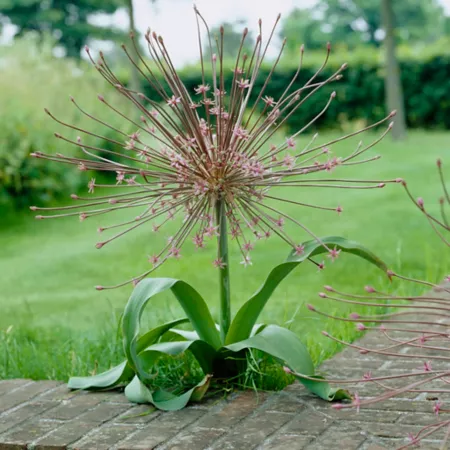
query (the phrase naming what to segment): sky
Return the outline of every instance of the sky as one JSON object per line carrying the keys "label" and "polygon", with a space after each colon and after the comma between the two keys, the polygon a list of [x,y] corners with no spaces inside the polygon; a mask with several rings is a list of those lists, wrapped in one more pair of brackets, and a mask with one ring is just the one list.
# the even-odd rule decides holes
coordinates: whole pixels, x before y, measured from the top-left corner
{"label": "sky", "polygon": [[[149,27],[163,36],[167,47],[175,64],[179,66],[196,59],[198,54],[195,16],[193,10],[193,2],[186,0],[160,0],[153,4],[148,0],[134,0],[136,28],[144,33]],[[249,28],[257,26],[257,21],[260,17],[268,30],[279,13],[285,16],[294,8],[307,8],[313,6],[316,0],[196,0],[196,5],[210,26],[219,25],[225,21],[232,22],[243,18]],[[128,18],[125,11],[119,11],[113,17],[110,23],[124,28],[128,26]],[[448,15],[450,15],[450,0],[440,0]],[[277,46],[273,46],[275,52]]]}

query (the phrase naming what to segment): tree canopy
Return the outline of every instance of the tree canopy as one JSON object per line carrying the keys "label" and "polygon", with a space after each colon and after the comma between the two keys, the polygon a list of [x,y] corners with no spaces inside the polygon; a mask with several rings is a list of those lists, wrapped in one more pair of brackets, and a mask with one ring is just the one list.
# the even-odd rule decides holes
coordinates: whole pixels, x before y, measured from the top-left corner
{"label": "tree canopy", "polygon": [[[317,5],[309,10],[303,9],[296,9],[283,21],[282,36],[288,38],[288,46],[294,47],[303,42],[308,48],[315,48],[322,47],[326,42],[343,43],[351,47],[362,44],[380,45],[384,35],[381,15],[380,0],[319,0]],[[403,0],[393,2],[393,7],[395,18],[396,39],[402,41],[425,40],[429,42],[438,39],[446,30],[446,21],[443,9],[438,0]]]}
{"label": "tree canopy", "polygon": [[97,13],[113,14],[118,8],[126,6],[125,0],[0,0],[0,13],[18,27],[18,36],[28,31],[35,31],[41,34],[45,32],[50,33],[59,45],[65,48],[67,56],[80,57],[80,50],[88,39],[114,40],[123,36],[123,32],[115,28],[99,26],[89,20],[90,16]]}

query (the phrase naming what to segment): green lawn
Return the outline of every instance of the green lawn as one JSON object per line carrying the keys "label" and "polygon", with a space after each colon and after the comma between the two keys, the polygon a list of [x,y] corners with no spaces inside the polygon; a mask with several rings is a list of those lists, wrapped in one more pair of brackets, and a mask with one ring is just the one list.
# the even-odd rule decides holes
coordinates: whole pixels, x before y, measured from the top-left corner
{"label": "green lawn", "polygon": [[[1,279],[0,302],[0,378],[21,377],[66,379],[70,374],[82,374],[95,368],[103,370],[122,358],[116,324],[131,291],[131,287],[98,292],[93,287],[98,284],[114,284],[140,273],[148,267],[147,258],[167,235],[154,235],[149,229],[138,230],[100,250],[95,249],[97,227],[109,221],[90,219],[80,223],[77,218],[35,222],[31,211],[11,213],[2,212],[0,228],[0,269]],[[438,281],[450,267],[448,256],[439,251],[439,243],[424,218],[415,209],[399,184],[391,184],[382,189],[362,190],[297,189],[289,191],[290,198],[326,206],[342,205],[345,211],[340,217],[335,213],[289,206],[284,209],[320,235],[341,235],[361,242],[380,256],[396,271]],[[330,284],[344,291],[361,291],[365,284],[387,284],[381,273],[362,260],[343,254],[334,264],[327,262],[327,269],[321,273],[310,263],[296,269],[275,293],[263,315],[262,320],[291,326],[308,346],[317,362],[329,357],[337,348],[319,333],[323,328],[350,339],[356,336],[353,326],[344,326],[341,322],[327,321],[309,312],[304,305],[310,303],[332,312],[336,310],[336,305],[325,302],[316,296],[324,284]],[[435,159],[439,156],[450,166],[450,132],[410,132],[407,142],[394,143],[387,137],[370,155],[382,154],[381,160],[366,165],[338,169],[332,176],[379,179],[405,178],[416,196],[424,197],[426,204],[436,208],[440,194],[435,169]],[[252,257],[254,266],[243,269],[238,253],[234,252],[231,263],[234,311],[258,288],[274,264],[283,260],[290,250],[276,238],[256,244]],[[211,263],[214,258],[214,244],[204,251],[198,253],[190,243],[184,249],[182,259],[164,264],[155,275],[184,279],[200,291],[215,314],[217,310],[217,274]],[[162,295],[148,309],[145,319],[150,325],[183,316],[174,298]],[[336,146],[331,149],[338,155],[340,147],[351,151],[354,147]],[[295,229],[299,241],[309,238]]]}

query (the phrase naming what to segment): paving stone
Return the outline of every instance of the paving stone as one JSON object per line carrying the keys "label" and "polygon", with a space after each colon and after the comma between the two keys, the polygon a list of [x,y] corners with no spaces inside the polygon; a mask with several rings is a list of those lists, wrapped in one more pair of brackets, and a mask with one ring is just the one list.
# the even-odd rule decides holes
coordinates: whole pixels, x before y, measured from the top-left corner
{"label": "paving stone", "polygon": [[311,442],[315,438],[312,436],[297,435],[287,434],[281,434],[271,439],[261,446],[261,450],[301,450],[305,448],[307,444]]}
{"label": "paving stone", "polygon": [[44,450],[65,449],[70,444],[78,440],[84,436],[90,431],[98,426],[98,424],[93,422],[88,423],[77,420],[71,421],[62,425],[46,436],[36,441],[35,450]]}
{"label": "paving stone", "polygon": [[24,422],[2,436],[2,443],[11,443],[25,445],[36,440],[61,426],[62,422],[37,419]]}
{"label": "paving stone", "polygon": [[291,413],[296,413],[302,411],[305,407],[304,401],[303,403],[300,397],[291,395],[289,392],[279,392],[281,393],[274,394],[268,403],[267,408],[268,410],[275,411]]}
{"label": "paving stone", "polygon": [[0,416],[0,434],[13,427],[30,418],[37,416],[43,412],[47,410],[56,406],[59,402],[51,401],[36,401],[34,402],[26,403],[25,405],[17,409],[15,409],[11,412],[7,412]]}
{"label": "paving stone", "polygon": [[165,445],[165,450],[201,450],[209,448],[212,442],[214,441],[225,433],[225,431],[216,429],[195,427],[196,428],[189,428],[182,433],[169,443]]}
{"label": "paving stone", "polygon": [[251,450],[262,444],[268,436],[272,434],[279,429],[292,418],[292,414],[267,411],[260,411],[260,412],[248,418],[232,429],[218,441],[212,445],[212,449],[217,450]]}
{"label": "paving stone", "polygon": [[318,438],[306,446],[304,450],[322,450],[326,449],[341,450],[357,450],[366,439],[366,435],[356,426],[352,425],[344,427],[340,423],[330,427]]}
{"label": "paving stone", "polygon": [[196,421],[203,416],[204,411],[187,408],[179,411],[162,414],[130,438],[117,445],[119,450],[147,450],[152,449],[158,445],[172,438],[186,426]]}
{"label": "paving stone", "polygon": [[205,415],[199,422],[198,426],[205,428],[227,429],[235,425],[251,413],[264,402],[265,396],[260,394],[258,395],[253,392],[244,392],[235,398],[224,404],[224,406],[220,411]]}
{"label": "paving stone", "polygon": [[0,403],[0,414],[27,401],[35,397],[39,394],[53,388],[59,384],[58,382],[50,381],[42,381],[38,383],[25,384],[17,389],[3,395],[2,395]]}
{"label": "paving stone", "polygon": [[42,416],[42,418],[56,420],[69,420],[77,417],[93,408],[97,405],[102,402],[102,398],[95,394],[92,395],[86,394],[84,395],[78,395],[70,399],[62,401],[57,407],[46,412]]}
{"label": "paving stone", "polygon": [[322,413],[316,412],[311,408],[307,408],[301,413],[296,415],[289,423],[285,429],[286,432],[295,434],[304,435],[319,435],[327,429],[334,420],[333,418]]}
{"label": "paving stone", "polygon": [[11,380],[0,380],[0,396],[9,393],[14,390],[22,386],[31,382],[31,380],[27,379],[13,379]]}
{"label": "paving stone", "polygon": [[122,404],[104,403],[100,403],[91,410],[79,416],[78,420],[86,422],[101,423],[105,422],[114,418],[118,416],[131,408],[129,405]]}
{"label": "paving stone", "polygon": [[109,449],[128,436],[138,430],[137,425],[116,424],[109,425],[96,429],[80,440],[69,446],[70,449],[79,450],[107,450]]}

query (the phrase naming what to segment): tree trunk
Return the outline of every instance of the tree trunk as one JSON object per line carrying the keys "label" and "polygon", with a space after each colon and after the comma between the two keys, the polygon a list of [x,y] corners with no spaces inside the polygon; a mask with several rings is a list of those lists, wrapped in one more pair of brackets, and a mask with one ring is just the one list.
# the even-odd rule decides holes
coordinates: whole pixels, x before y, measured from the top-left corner
{"label": "tree trunk", "polygon": [[[126,4],[128,12],[129,18],[129,32],[133,34],[135,39],[136,45],[139,45],[138,41],[138,37],[136,31],[134,17],[134,13],[133,0],[126,0]],[[141,91],[140,77],[137,68],[133,65],[131,65],[131,70],[129,87],[133,90],[139,92]],[[139,58],[132,43],[129,47],[130,56],[134,59],[137,64],[139,63]]]}
{"label": "tree trunk", "polygon": [[394,126],[392,132],[393,139],[400,140],[406,136],[406,125],[404,104],[399,65],[396,55],[395,30],[394,25],[394,14],[392,6],[392,0],[381,0],[381,13],[383,25],[385,32],[385,37],[384,41],[385,49],[385,88],[386,104],[388,111],[396,110],[397,112],[394,122]]}

